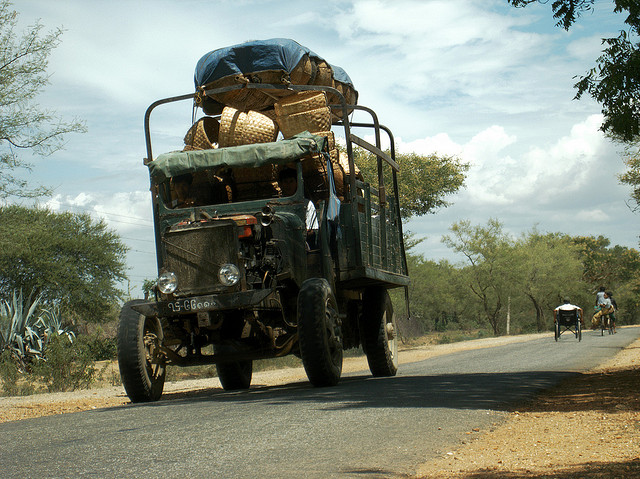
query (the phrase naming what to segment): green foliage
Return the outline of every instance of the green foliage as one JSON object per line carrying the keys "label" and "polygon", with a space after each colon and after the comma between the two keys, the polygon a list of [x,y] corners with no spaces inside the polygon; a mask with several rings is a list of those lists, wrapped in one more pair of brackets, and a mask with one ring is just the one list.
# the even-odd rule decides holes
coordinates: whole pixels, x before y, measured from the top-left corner
{"label": "green foliage", "polygon": [[0,385],[4,396],[20,396],[32,394],[35,389],[31,381],[25,380],[25,376],[30,377],[26,371],[22,369],[21,364],[9,350],[5,350],[0,355]]}
{"label": "green foliage", "polygon": [[49,392],[69,391],[88,388],[95,380],[97,372],[90,348],[86,342],[81,339],[74,342],[70,341],[68,337],[55,335],[51,339],[44,351],[44,360],[33,363],[32,368],[33,377],[45,385]]}
{"label": "green foliage", "polygon": [[[457,158],[449,156],[439,156],[435,154],[425,156],[414,153],[396,154],[396,160],[400,166],[400,171],[397,176],[402,217],[406,219],[412,216],[433,213],[439,208],[449,206],[445,197],[456,192],[463,185],[466,171],[470,168],[468,164],[462,162]],[[376,156],[360,148],[354,148],[354,161],[361,170],[366,181],[378,185],[378,161]],[[391,176],[390,168],[384,168],[384,179],[388,194],[392,190],[393,182]]]}
{"label": "green foliage", "polygon": [[51,337],[55,335],[66,336],[71,342],[75,336],[73,332],[63,327],[62,320],[57,311],[41,309],[41,295],[32,300],[32,296],[24,300],[21,291],[13,290],[11,302],[4,300],[0,301],[0,352],[8,351],[23,370],[34,360],[42,359],[43,351]]}
{"label": "green foliage", "polygon": [[117,308],[117,301],[123,293],[115,287],[117,283],[125,279],[125,255],[127,249],[116,233],[108,229],[104,221],[94,221],[88,214],[57,213],[44,209],[10,205],[0,207],[0,295],[8,295],[11,290],[18,289],[32,290],[41,295],[43,303],[49,307],[58,306],[65,317],[79,317],[94,322],[107,321],[113,317]]}
{"label": "green foliage", "polygon": [[511,261],[512,267],[515,272],[514,281],[518,288],[530,301],[536,312],[536,330],[540,332],[546,329],[545,314],[561,303],[563,298],[567,296],[576,298],[581,291],[585,291],[588,287],[582,282],[583,270],[583,265],[580,260],[579,249],[567,236],[560,234],[541,234],[535,228],[515,243]]}
{"label": "green foliage", "polygon": [[469,289],[481,304],[484,316],[497,336],[501,330],[500,313],[507,299],[508,290],[507,285],[511,284],[512,271],[508,253],[513,244],[512,240],[502,231],[502,225],[497,219],[490,219],[486,226],[472,226],[468,219],[453,224],[450,228],[452,235],[447,235],[442,238],[443,243],[457,252],[462,254],[467,260],[468,266],[461,270],[463,277],[462,281],[467,284]]}
{"label": "green foliage", "polygon": [[114,337],[105,336],[104,331],[99,327],[95,332],[90,335],[80,337],[86,345],[92,359],[96,361],[113,360],[117,358],[117,339]]}
{"label": "green foliage", "polygon": [[[602,237],[572,237],[559,233],[541,233],[535,228],[515,240],[506,235],[498,221],[490,220],[486,226],[473,226],[467,221],[456,222],[451,228],[452,234],[443,238],[443,242],[466,258],[466,262],[456,266],[425,261],[409,256],[411,283],[411,306],[413,316],[428,325],[428,330],[447,331],[454,329],[469,329],[475,319],[477,326],[489,325],[496,336],[505,330],[507,309],[510,317],[510,331],[516,333],[548,330],[551,326],[552,311],[566,296],[590,314],[595,292],[600,284],[604,284],[613,294],[619,306],[619,324],[632,324],[640,319],[637,312],[640,306],[640,253],[634,249],[618,246],[609,247],[609,239]],[[454,323],[448,318],[456,318]]]}
{"label": "green foliage", "polygon": [[11,9],[11,3],[7,0],[0,0],[0,199],[11,196],[24,197],[38,197],[50,192],[46,187],[30,187],[27,181],[20,179],[13,174],[18,169],[31,170],[32,165],[20,158],[17,152],[23,149],[42,156],[50,155],[64,146],[65,135],[69,133],[85,131],[84,125],[76,120],[65,122],[61,120],[52,112],[40,108],[34,100],[42,92],[49,82],[47,71],[49,56],[59,43],[62,32],[59,28],[51,32],[43,34],[43,26],[37,22],[28,28],[20,35],[15,32],[18,21],[18,13]]}

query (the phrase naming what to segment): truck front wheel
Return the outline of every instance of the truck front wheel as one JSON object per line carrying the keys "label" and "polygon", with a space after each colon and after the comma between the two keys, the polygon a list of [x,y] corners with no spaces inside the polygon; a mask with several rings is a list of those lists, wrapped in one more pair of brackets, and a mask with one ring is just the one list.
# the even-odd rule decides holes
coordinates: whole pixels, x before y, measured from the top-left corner
{"label": "truck front wheel", "polygon": [[158,319],[153,317],[146,317],[135,311],[131,306],[144,301],[140,300],[133,300],[126,303],[122,308],[119,319],[117,338],[118,360],[122,382],[128,396],[132,402],[146,402],[158,400],[162,395],[166,372],[166,359],[159,348],[163,337],[162,328]]}
{"label": "truck front wheel", "polygon": [[391,300],[386,289],[381,287],[371,287],[366,289],[363,298],[363,313],[360,319],[360,331],[362,344],[366,355],[371,373],[375,376],[379,377],[396,375],[398,367],[397,328]]}
{"label": "truck front wheel", "polygon": [[306,373],[312,385],[319,387],[336,385],[339,381],[342,372],[343,352],[341,328],[337,305],[327,281],[322,278],[311,278],[304,282],[298,295],[298,330],[300,353]]}

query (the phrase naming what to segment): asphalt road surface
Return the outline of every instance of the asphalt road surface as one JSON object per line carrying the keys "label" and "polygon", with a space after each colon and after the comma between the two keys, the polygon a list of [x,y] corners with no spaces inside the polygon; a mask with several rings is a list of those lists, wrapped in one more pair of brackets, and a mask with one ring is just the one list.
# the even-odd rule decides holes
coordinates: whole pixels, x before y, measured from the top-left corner
{"label": "asphalt road surface", "polygon": [[374,379],[363,373],[346,376],[337,387],[316,389],[305,382],[232,393],[215,390],[187,398],[162,400],[157,403],[111,408],[0,424],[0,478],[146,477],[223,478],[380,478],[414,473],[420,463],[456,448],[473,428],[483,429],[502,421],[510,408],[563,378],[600,364],[640,336],[640,327],[620,329],[614,336],[587,331],[580,343],[566,332],[557,343],[550,337],[496,347],[455,353],[401,366],[397,377]]}

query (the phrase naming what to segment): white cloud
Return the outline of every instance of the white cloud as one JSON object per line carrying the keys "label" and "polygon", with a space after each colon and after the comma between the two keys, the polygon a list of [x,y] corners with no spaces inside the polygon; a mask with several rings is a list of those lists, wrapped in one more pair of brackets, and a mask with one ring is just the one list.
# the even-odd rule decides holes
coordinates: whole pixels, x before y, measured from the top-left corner
{"label": "white cloud", "polygon": [[582,210],[578,212],[576,216],[578,220],[582,221],[602,223],[606,222],[610,220],[610,216],[606,213],[600,209],[595,209],[591,210]]}
{"label": "white cloud", "polygon": [[74,196],[56,194],[42,205],[56,212],[68,210],[78,213],[88,213],[95,219],[103,219],[111,229],[115,230],[121,234],[126,234],[131,231],[150,228],[152,224],[152,211],[149,191],[135,191],[131,192],[117,192],[110,195],[81,192]]}

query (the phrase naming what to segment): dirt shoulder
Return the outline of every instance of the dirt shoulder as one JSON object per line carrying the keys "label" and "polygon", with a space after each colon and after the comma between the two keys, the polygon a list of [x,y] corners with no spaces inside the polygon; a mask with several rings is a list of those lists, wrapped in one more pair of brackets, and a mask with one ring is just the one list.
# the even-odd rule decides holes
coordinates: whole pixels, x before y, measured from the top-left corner
{"label": "dirt shoulder", "polygon": [[422,465],[418,472],[418,478],[466,478],[483,479],[512,478],[621,478],[640,477],[640,340],[637,340],[606,363],[588,372],[568,379],[512,413],[507,421],[487,431],[470,431],[468,440],[455,450],[449,451],[442,457]]}

